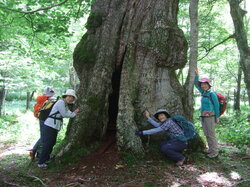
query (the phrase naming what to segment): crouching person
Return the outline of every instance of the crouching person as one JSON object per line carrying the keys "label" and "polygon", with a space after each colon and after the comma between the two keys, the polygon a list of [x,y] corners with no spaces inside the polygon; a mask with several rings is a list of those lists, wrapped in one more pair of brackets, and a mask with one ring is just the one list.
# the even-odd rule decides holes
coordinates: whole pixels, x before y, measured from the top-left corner
{"label": "crouching person", "polygon": [[62,95],[63,100],[58,100],[54,105],[48,117],[44,122],[44,129],[42,133],[42,143],[43,145],[41,154],[39,159],[38,166],[40,168],[48,168],[48,166],[45,162],[50,159],[50,155],[56,142],[58,132],[61,128],[63,122],[62,121],[63,118],[73,118],[79,113],[79,109],[78,108],[73,112],[69,111],[68,104],[75,102],[76,98],[75,91],[71,89],[68,89],[65,94]]}
{"label": "crouching person", "polygon": [[159,109],[154,115],[154,117],[160,121],[159,123],[152,119],[148,111],[145,112],[145,116],[147,117],[147,121],[151,124],[156,128],[151,129],[142,131],[136,131],[135,134],[138,135],[148,135],[157,133],[163,131],[165,131],[167,136],[170,138],[168,141],[165,141],[160,144],[160,150],[169,158],[174,161],[176,161],[176,165],[178,166],[182,166],[185,160],[185,158],[183,154],[182,155],[183,150],[187,147],[187,143],[186,141],[182,141],[177,138],[178,137],[184,136],[184,132],[180,126],[173,121],[170,117],[171,117],[168,112],[164,109]]}

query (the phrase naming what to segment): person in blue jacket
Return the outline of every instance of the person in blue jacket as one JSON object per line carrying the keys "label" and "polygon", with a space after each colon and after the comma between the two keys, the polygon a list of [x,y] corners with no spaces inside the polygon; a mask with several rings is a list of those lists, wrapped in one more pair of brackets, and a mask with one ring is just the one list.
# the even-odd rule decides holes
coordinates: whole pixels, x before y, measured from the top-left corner
{"label": "person in blue jacket", "polygon": [[157,133],[163,131],[165,131],[169,139],[168,141],[165,141],[160,144],[160,150],[168,157],[172,160],[175,161],[177,166],[182,166],[185,160],[185,158],[182,152],[187,146],[187,142],[179,140],[177,137],[184,136],[184,132],[181,127],[172,120],[170,115],[165,109],[159,109],[153,116],[161,122],[157,122],[151,118],[149,112],[145,110],[145,116],[147,117],[147,121],[151,124],[156,128],[151,129],[142,131],[136,131],[135,134],[138,135],[148,135]]}
{"label": "person in blue jacket", "polygon": [[216,93],[211,91],[211,87],[212,87],[209,79],[205,77],[200,80],[199,79],[199,72],[196,68],[195,87],[198,89],[202,96],[201,99],[201,106],[200,110],[201,114],[201,121],[203,130],[206,137],[207,142],[208,146],[208,150],[205,152],[209,158],[215,158],[217,157],[219,152],[217,139],[216,138],[215,129],[216,125],[219,121],[219,102]]}

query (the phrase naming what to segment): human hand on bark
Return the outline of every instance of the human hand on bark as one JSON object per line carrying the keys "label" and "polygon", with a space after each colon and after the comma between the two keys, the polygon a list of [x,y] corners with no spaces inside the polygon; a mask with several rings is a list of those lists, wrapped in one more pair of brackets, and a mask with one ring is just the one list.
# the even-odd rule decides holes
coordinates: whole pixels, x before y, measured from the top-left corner
{"label": "human hand on bark", "polygon": [[197,67],[195,70],[196,75],[198,76],[199,75],[199,71]]}
{"label": "human hand on bark", "polygon": [[80,109],[78,107],[74,112],[74,113],[79,114],[80,113]]}
{"label": "human hand on bark", "polygon": [[144,113],[144,114],[148,119],[150,117],[150,113],[146,110]]}

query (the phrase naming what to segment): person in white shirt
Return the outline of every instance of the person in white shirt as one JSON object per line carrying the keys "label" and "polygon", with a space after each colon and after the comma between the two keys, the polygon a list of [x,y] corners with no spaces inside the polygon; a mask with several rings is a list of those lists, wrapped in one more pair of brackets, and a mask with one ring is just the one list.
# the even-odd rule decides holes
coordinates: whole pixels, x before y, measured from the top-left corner
{"label": "person in white shirt", "polygon": [[39,159],[38,166],[40,168],[48,168],[48,166],[46,163],[47,159],[48,161],[50,157],[50,155],[56,142],[58,132],[61,128],[63,122],[62,121],[63,118],[73,118],[80,112],[79,108],[78,108],[72,112],[68,109],[68,104],[74,103],[77,98],[74,90],[70,89],[69,89],[62,95],[62,99],[58,100],[54,105],[48,117],[44,122],[44,130],[42,134],[43,145],[41,154]]}

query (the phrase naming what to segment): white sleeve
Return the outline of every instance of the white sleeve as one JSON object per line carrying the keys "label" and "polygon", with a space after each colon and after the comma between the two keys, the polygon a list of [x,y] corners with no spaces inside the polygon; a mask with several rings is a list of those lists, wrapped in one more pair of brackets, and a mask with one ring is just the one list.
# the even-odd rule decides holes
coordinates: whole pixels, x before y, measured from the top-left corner
{"label": "white sleeve", "polygon": [[66,109],[65,102],[62,100],[58,100],[60,101],[57,101],[56,105],[57,109],[62,117],[65,117],[72,118],[76,116],[76,113],[72,112],[67,108]]}

